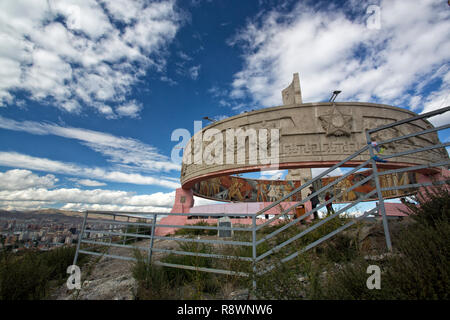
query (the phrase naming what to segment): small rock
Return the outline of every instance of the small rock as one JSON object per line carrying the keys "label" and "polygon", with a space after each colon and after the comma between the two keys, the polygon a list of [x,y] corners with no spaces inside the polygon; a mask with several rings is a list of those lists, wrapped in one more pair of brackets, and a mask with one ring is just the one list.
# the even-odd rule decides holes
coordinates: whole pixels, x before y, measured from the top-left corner
{"label": "small rock", "polygon": [[233,300],[248,300],[249,296],[249,290],[247,289],[243,289],[235,291],[231,293],[230,294],[230,299]]}

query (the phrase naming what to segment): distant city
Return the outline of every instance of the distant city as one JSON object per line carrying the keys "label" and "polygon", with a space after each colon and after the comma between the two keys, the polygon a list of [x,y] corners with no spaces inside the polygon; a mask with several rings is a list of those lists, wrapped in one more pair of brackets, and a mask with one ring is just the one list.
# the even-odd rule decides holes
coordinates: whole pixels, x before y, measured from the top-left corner
{"label": "distant city", "polygon": [[[0,250],[7,249],[16,252],[34,248],[38,250],[45,251],[62,246],[69,246],[76,243],[81,229],[82,222],[82,218],[78,216],[71,216],[60,213],[47,214],[40,211],[29,211],[25,212],[17,211],[6,211],[0,210]],[[106,222],[102,224],[95,223],[96,230],[110,230],[114,226]],[[90,233],[88,238],[101,238],[105,236],[103,233]],[[85,229],[91,229],[91,225],[88,223]]]}

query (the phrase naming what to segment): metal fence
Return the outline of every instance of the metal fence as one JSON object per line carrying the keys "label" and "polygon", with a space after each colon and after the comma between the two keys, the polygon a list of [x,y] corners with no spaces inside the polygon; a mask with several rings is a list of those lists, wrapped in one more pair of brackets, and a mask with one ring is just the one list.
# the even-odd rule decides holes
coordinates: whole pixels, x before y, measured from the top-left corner
{"label": "metal fence", "polygon": [[[381,188],[380,176],[417,170],[447,168],[450,164],[446,149],[450,144],[449,142],[435,144],[424,147],[410,145],[408,150],[384,155],[377,153],[380,146],[423,135],[450,129],[450,124],[443,125],[396,137],[383,141],[373,141],[373,133],[412,123],[417,120],[424,119],[450,111],[450,106],[441,109],[372,129],[366,131],[367,145],[359,150],[255,214],[195,213],[199,218],[218,217],[251,217],[251,224],[243,224],[235,223],[232,227],[208,225],[175,225],[161,224],[157,218],[163,216],[192,216],[187,213],[138,213],[134,212],[126,213],[87,211],[85,213],[74,262],[76,264],[79,253],[95,255],[102,255],[106,257],[135,261],[137,257],[95,252],[90,249],[92,245],[141,250],[147,253],[147,262],[163,266],[206,272],[244,276],[261,275],[277,267],[278,263],[284,263],[315,247],[372,214],[379,214],[382,218],[387,250],[392,250],[389,226],[384,203],[383,192],[402,189],[428,187],[434,184],[449,184],[449,180],[398,185]],[[268,211],[335,170],[344,166],[353,166],[356,156],[366,155],[368,159],[355,166],[344,174],[273,217],[269,219],[262,219]],[[357,217],[347,217],[344,224],[340,225],[334,230],[313,241],[298,248],[299,240],[364,201],[370,200],[372,196],[378,197],[378,205]],[[315,223],[300,228],[299,224],[308,217],[349,192],[373,179],[376,188],[368,193],[361,195],[338,210]],[[345,190],[335,193],[327,200],[300,216],[292,215],[296,208],[310,201],[313,197],[326,192],[351,175],[366,167],[372,167],[370,175]],[[446,156],[437,162],[381,171],[378,164],[388,159],[423,152],[441,149],[445,151]],[[227,264],[212,264],[208,267],[165,262],[153,258],[154,252],[169,255],[190,256],[227,261],[238,261],[248,263],[247,267],[237,263],[241,270],[220,268]],[[222,239],[211,237],[191,237],[171,235],[158,237],[155,233],[156,228],[170,228],[204,230],[220,230],[237,232],[240,236],[227,239]],[[165,248],[160,245],[165,241],[173,241],[180,243],[202,244],[211,246],[212,252],[203,252],[178,248]],[[107,223],[114,224],[117,228],[113,230],[86,230],[86,223],[105,223],[105,220],[89,220],[92,215],[102,215],[112,217]],[[102,241],[85,239],[86,234],[99,232],[107,237]],[[126,237],[149,241],[144,247],[133,244],[126,244]],[[125,232],[129,226],[147,228],[148,232]],[[130,222],[129,215],[142,216],[140,221]],[[227,250],[233,254],[224,254],[224,246],[228,248],[237,248],[237,250]],[[116,217],[128,217],[128,221],[118,221]],[[278,259],[271,259],[275,254]],[[120,238],[114,240],[114,236]]]}

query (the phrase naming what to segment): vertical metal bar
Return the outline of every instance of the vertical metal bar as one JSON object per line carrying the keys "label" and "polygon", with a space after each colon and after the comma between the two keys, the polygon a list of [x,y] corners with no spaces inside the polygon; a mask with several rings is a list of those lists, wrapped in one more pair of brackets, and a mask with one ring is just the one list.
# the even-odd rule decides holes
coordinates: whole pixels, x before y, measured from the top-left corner
{"label": "vertical metal bar", "polygon": [[257,254],[256,249],[256,214],[254,214],[252,218],[252,249],[253,269],[253,290],[256,291],[256,258]]}
{"label": "vertical metal bar", "polygon": [[85,213],[82,225],[79,236],[78,241],[74,258],[73,263],[73,265],[76,265],[78,258],[78,256],[80,248],[81,242],[85,229],[86,222],[88,214],[88,211],[85,211]]}
{"label": "vertical metal bar", "polygon": [[[136,233],[137,237],[136,235],[134,239],[135,239],[134,243],[136,243],[139,239],[139,235],[138,237],[139,233],[139,225],[137,225]],[[136,222],[139,222],[139,219],[136,219]]]}
{"label": "vertical metal bar", "polygon": [[[123,243],[121,244],[125,245],[126,243],[126,234],[128,231],[128,226],[129,225],[125,224],[125,235],[123,237]],[[130,217],[128,215],[127,220],[128,223],[130,218]]]}
{"label": "vertical metal bar", "polygon": [[[109,240],[109,246],[112,242],[112,237],[114,236],[110,235]],[[110,232],[114,230],[112,229],[114,225],[113,223],[112,225],[110,224],[109,232],[110,230]],[[113,221],[115,221],[116,215],[113,215]]]}
{"label": "vertical metal bar", "polygon": [[366,139],[369,146],[369,154],[370,154],[374,179],[377,191],[377,195],[379,200],[378,206],[379,212],[381,211],[386,242],[387,247],[388,251],[392,251],[392,247],[389,229],[388,222],[385,210],[384,199],[381,190],[378,172],[376,162],[374,158],[375,156],[373,149],[372,142],[370,137],[370,133],[366,130]]}
{"label": "vertical metal bar", "polygon": [[157,214],[153,214],[152,224],[151,235],[150,244],[150,248],[148,256],[148,264],[150,265],[151,263],[152,255],[154,240],[155,225],[156,225]]}

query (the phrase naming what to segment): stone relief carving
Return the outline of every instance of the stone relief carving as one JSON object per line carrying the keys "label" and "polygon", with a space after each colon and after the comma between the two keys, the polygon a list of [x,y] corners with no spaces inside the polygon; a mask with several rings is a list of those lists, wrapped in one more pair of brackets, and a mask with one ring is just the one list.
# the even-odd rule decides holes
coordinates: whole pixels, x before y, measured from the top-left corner
{"label": "stone relief carving", "polygon": [[289,156],[296,156],[319,155],[337,155],[350,154],[357,151],[362,148],[365,144],[352,141],[340,142],[336,141],[334,142],[312,143],[299,144],[287,143],[281,145],[282,151],[281,149],[282,154]]}
{"label": "stone relief carving", "polygon": [[333,106],[326,115],[322,115],[318,117],[321,122],[323,129],[326,130],[326,136],[350,136],[352,127],[352,116],[341,113],[335,105]]}

